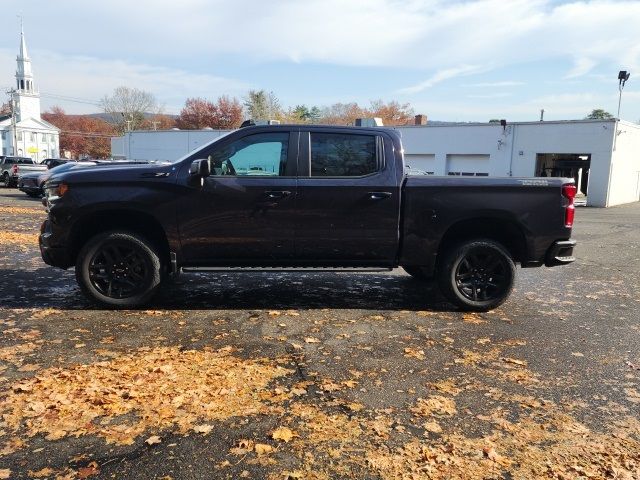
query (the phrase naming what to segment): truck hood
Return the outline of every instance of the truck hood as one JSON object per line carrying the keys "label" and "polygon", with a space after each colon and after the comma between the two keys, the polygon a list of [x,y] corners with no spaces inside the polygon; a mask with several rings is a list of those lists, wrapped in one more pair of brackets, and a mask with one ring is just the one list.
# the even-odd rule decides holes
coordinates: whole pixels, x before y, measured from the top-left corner
{"label": "truck hood", "polygon": [[52,175],[49,179],[49,183],[65,182],[70,184],[89,183],[95,183],[99,184],[110,183],[122,183],[142,181],[148,179],[160,179],[174,177],[178,166],[168,163],[160,164],[100,164],[89,168],[73,169],[69,171]]}

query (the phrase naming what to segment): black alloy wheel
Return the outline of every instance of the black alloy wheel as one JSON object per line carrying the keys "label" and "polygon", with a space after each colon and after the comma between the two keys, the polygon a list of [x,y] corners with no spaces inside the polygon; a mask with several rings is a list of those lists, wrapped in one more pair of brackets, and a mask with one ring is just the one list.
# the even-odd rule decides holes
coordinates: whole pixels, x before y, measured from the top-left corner
{"label": "black alloy wheel", "polygon": [[510,278],[508,261],[498,250],[483,246],[477,246],[468,251],[458,264],[455,273],[456,287],[463,296],[473,301],[487,301],[502,297],[508,286]]}
{"label": "black alloy wheel", "polygon": [[506,301],[511,292],[515,279],[515,264],[509,252],[500,244],[492,240],[484,239],[479,239],[459,243],[445,252],[440,262],[438,272],[440,288],[447,298],[464,310],[486,311],[497,307]]}
{"label": "black alloy wheel", "polygon": [[92,238],[83,246],[76,260],[76,278],[83,292],[92,300],[105,306],[128,308],[144,304],[156,293],[160,285],[162,268],[160,258],[152,244],[136,233],[113,231],[100,234]]}
{"label": "black alloy wheel", "polygon": [[107,297],[119,299],[130,297],[140,293],[148,283],[152,267],[139,247],[132,243],[113,241],[101,245],[94,254],[89,263],[89,278],[93,287],[99,292]]}

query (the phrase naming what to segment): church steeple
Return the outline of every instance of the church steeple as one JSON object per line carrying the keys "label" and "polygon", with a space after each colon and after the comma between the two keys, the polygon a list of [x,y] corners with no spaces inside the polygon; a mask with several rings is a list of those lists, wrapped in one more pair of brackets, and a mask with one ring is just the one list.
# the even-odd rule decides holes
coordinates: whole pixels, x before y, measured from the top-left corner
{"label": "church steeple", "polygon": [[23,28],[21,23],[21,36],[19,53],[16,59],[17,63],[16,79],[17,81],[17,91],[24,93],[36,93],[36,92],[33,82],[33,75],[31,65],[31,61],[28,55]]}

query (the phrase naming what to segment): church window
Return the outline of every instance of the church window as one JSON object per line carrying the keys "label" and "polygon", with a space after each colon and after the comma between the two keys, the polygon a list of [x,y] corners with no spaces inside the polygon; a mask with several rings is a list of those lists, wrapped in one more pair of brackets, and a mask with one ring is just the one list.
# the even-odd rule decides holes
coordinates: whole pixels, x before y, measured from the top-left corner
{"label": "church window", "polygon": [[22,141],[23,139],[22,131],[18,130],[16,134],[17,138],[18,141]]}
{"label": "church window", "polygon": [[35,142],[36,140],[36,136],[35,132],[30,132],[30,140],[31,142]]}
{"label": "church window", "polygon": [[50,142],[54,142],[55,141],[54,134],[50,134]]}
{"label": "church window", "polygon": [[24,80],[20,80],[20,85],[21,83],[20,89],[23,90],[24,90]]}
{"label": "church window", "polygon": [[6,140],[6,131],[3,130],[1,134],[2,140]]}
{"label": "church window", "polygon": [[47,139],[46,133],[42,133],[41,135],[41,139],[44,143],[45,141],[46,143]]}

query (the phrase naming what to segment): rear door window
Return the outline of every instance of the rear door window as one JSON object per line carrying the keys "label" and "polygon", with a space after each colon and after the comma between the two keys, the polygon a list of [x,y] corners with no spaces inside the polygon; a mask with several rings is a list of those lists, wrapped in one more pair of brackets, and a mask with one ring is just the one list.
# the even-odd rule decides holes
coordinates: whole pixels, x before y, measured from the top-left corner
{"label": "rear door window", "polygon": [[377,172],[379,168],[376,135],[347,134],[335,133],[317,133],[311,132],[311,177],[341,177],[364,176]]}

